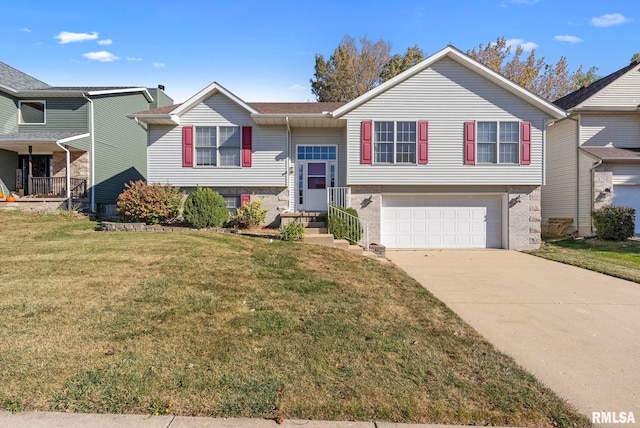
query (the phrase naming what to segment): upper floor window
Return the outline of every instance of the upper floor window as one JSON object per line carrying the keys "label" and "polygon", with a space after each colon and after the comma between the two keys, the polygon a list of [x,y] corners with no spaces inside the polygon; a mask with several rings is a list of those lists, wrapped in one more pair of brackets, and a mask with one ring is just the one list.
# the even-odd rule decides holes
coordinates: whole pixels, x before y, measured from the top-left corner
{"label": "upper floor window", "polygon": [[46,101],[33,101],[19,101],[19,124],[46,124]]}
{"label": "upper floor window", "polygon": [[375,163],[416,163],[416,145],[417,139],[416,122],[404,122],[383,121],[374,123],[374,159]]}
{"label": "upper floor window", "polygon": [[520,122],[477,122],[477,163],[504,163],[517,164],[519,160],[520,126]]}
{"label": "upper floor window", "polygon": [[231,126],[214,126],[210,127],[195,127],[195,142],[196,166],[240,166],[241,152],[241,135],[239,127]]}

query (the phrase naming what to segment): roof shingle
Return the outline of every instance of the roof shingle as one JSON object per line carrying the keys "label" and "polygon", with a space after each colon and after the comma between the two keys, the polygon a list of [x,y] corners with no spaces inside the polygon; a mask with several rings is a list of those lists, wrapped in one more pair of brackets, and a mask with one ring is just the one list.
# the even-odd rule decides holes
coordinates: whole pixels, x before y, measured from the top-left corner
{"label": "roof shingle", "polygon": [[16,91],[25,90],[47,89],[51,87],[49,85],[35,78],[12,67],[0,61],[0,84]]}

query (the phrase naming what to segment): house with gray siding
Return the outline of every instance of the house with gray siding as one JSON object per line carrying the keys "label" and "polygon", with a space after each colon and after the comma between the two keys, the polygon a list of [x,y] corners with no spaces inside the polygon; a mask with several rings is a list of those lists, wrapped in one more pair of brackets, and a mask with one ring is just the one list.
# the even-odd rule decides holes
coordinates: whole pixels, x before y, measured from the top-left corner
{"label": "house with gray siding", "polygon": [[[547,182],[542,188],[542,203],[543,225],[552,223],[557,219],[565,219],[573,232],[580,236],[588,236],[594,233],[591,215],[592,210],[611,205],[630,206],[640,212],[640,63],[633,62],[619,70],[557,100],[554,104],[568,112],[568,117],[555,122],[548,130],[547,159]],[[640,222],[636,221],[636,234],[640,234]]]}
{"label": "house with gray siding", "polygon": [[268,223],[275,225],[294,215],[330,211],[332,204],[356,208],[370,242],[393,248],[497,248],[530,249],[539,247],[541,227],[540,191],[545,179],[547,125],[565,117],[565,112],[494,72],[450,46],[349,103],[253,103],[243,101],[215,81],[182,104],[143,111],[130,116],[148,125],[147,160],[148,181],[176,185],[184,189],[209,186],[223,195],[231,209],[249,200],[261,200],[268,211]]}
{"label": "house with gray siding", "polygon": [[159,88],[149,89],[142,87],[53,87],[0,61],[0,185],[4,193],[11,193],[16,196],[18,206],[44,202],[51,204],[71,203],[88,207],[92,212],[110,210],[114,205],[117,197],[128,181],[146,178],[146,125],[129,120],[127,114],[145,109],[160,107],[174,102]]}

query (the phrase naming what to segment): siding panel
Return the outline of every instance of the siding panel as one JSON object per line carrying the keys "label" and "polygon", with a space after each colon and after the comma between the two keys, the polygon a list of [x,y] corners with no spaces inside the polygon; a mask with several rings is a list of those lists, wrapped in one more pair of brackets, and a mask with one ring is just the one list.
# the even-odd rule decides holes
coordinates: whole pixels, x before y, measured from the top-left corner
{"label": "siding panel", "polygon": [[0,93],[0,133],[12,133],[17,131],[18,124],[17,105],[17,101],[8,95]]}
{"label": "siding panel", "polygon": [[285,126],[261,127],[256,126],[248,112],[221,94],[215,94],[186,113],[181,118],[181,125],[210,126],[252,126],[252,168],[231,167],[227,168],[213,167],[204,167],[182,168],[182,157],[181,127],[152,126],[150,128],[147,154],[148,178],[150,182],[168,183],[183,187],[207,186],[216,187],[230,186],[237,187],[287,187],[287,131]]}
{"label": "siding panel", "polygon": [[582,106],[592,106],[597,107],[608,106],[619,107],[617,106],[628,107],[637,107],[640,103],[640,64],[635,69],[624,76],[618,79],[586,101]]}
{"label": "siding panel", "polygon": [[96,204],[114,204],[118,195],[124,190],[124,184],[132,180],[142,179],[146,177],[146,131],[133,120],[126,117],[127,114],[148,109],[149,103],[141,93],[94,97],[95,123],[95,154]]}
{"label": "siding panel", "polygon": [[[542,181],[542,145],[544,121],[548,116],[529,104],[450,59],[443,59],[429,68],[381,94],[346,115],[348,122],[347,126],[349,167],[347,180],[349,185],[366,184],[528,184],[540,185]],[[360,122],[367,119],[380,120],[429,120],[429,165],[360,165]],[[498,120],[515,121],[528,121],[532,123],[532,136],[531,165],[464,165],[464,122],[469,120],[484,121]]]}
{"label": "siding panel", "polygon": [[566,119],[556,123],[548,128],[546,150],[547,183],[542,188],[541,196],[542,212],[542,220],[543,224],[551,217],[573,218],[575,226],[577,210],[577,169],[578,165],[577,142],[577,121]]}
{"label": "siding panel", "polygon": [[580,119],[581,127],[581,145],[593,147],[596,146],[605,146],[609,145],[621,148],[640,148],[640,116],[637,114],[618,114],[616,115],[581,115]]}
{"label": "siding panel", "polygon": [[[46,100],[46,125],[29,125],[19,124],[17,129],[21,132],[76,132],[81,133],[88,132],[88,102],[83,98],[50,98]],[[29,99],[24,98],[20,98],[19,101],[24,101]],[[42,98],[33,98],[35,99],[42,100]],[[18,119],[16,114],[16,124]]]}
{"label": "siding panel", "polygon": [[18,167],[18,153],[4,150],[0,149],[0,178],[6,187],[3,189],[6,194],[7,189],[15,192],[16,176],[16,170]]}

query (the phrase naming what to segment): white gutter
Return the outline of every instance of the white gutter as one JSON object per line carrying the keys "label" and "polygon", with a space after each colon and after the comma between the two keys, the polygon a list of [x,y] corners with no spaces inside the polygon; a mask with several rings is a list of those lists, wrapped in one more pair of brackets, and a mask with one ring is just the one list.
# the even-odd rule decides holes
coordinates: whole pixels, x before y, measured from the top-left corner
{"label": "white gutter", "polygon": [[149,102],[153,102],[153,98],[146,88],[139,87],[137,88],[111,89],[91,91],[87,92],[88,95],[95,96],[104,95],[117,94],[137,92],[142,92],[145,97]]}
{"label": "white gutter", "polygon": [[286,165],[285,184],[290,189],[290,175],[289,171],[291,166],[291,161],[290,157],[291,149],[290,144],[291,146],[291,130],[288,116],[285,117],[287,132],[287,152],[286,157],[287,161]]}
{"label": "white gutter", "polygon": [[91,93],[87,93],[82,95],[90,104],[90,126],[91,142],[90,167],[91,170],[90,175],[90,187],[91,191],[90,202],[90,212],[95,213],[96,209],[95,202],[95,138],[94,107],[93,100],[87,95],[91,95]]}
{"label": "white gutter", "polygon": [[72,141],[90,136],[87,132],[84,134],[70,137],[58,140],[55,141],[56,145],[66,152],[66,187],[67,209],[70,211],[72,207],[71,190],[70,155],[70,151],[62,145]]}

